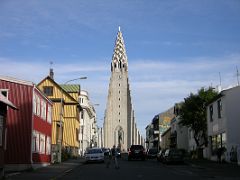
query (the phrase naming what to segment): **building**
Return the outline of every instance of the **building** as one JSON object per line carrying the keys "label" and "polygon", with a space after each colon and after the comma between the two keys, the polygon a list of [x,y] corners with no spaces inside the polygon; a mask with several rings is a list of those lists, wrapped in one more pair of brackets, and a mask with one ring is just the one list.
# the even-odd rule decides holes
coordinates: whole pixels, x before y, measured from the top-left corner
{"label": "building", "polygon": [[18,111],[13,111],[12,109],[8,109],[7,116],[6,129],[7,127],[6,138],[5,151],[4,158],[7,170],[20,170],[38,166],[48,165],[51,161],[51,142],[52,120],[52,102],[31,82],[26,81],[8,77],[0,77],[0,88],[3,94],[12,102],[18,107]]}
{"label": "building", "polygon": [[153,132],[153,126],[150,122],[149,126],[148,124],[146,128],[145,127],[146,133],[146,143],[145,141],[146,145],[146,148],[149,149],[153,147],[153,144],[151,143],[150,142],[153,137],[152,138]]}
{"label": "building", "polygon": [[100,146],[97,143],[97,128],[96,113],[94,107],[90,101],[88,92],[82,89],[79,98],[79,102],[82,108],[80,120],[80,131],[79,138],[81,143],[81,147],[79,151],[79,153],[83,156],[87,148],[97,146],[97,145]]}
{"label": "building", "polygon": [[170,148],[170,141],[171,127],[170,127],[165,131],[163,131],[165,132],[161,134],[161,145],[160,143],[161,149],[165,149]]}
{"label": "building", "polygon": [[180,103],[176,103],[174,107],[174,115],[175,115],[172,119],[170,124],[171,128],[170,139],[170,147],[175,148],[183,149],[187,151],[188,151],[189,147],[188,140],[188,129],[187,127],[180,124],[180,118],[179,116],[181,104]]}
{"label": "building", "polygon": [[37,85],[40,90],[53,102],[53,115],[52,138],[52,148],[53,152],[52,154],[53,158],[53,162],[60,162],[68,156],[77,156],[79,151],[80,146],[79,135],[79,130],[80,126],[79,115],[81,108],[79,104],[78,99],[80,92],[80,85],[72,85],[66,84],[60,85],[54,81],[52,69],[50,71],[50,75],[45,78]]}
{"label": "building", "polygon": [[113,53],[111,65],[111,76],[109,86],[108,96],[105,114],[104,121],[104,147],[111,147],[114,145],[118,146],[122,151],[126,151],[132,144],[136,144],[140,143],[139,136],[135,120],[135,117],[132,105],[130,91],[128,76],[128,61],[124,42],[122,34],[119,27],[119,29],[115,43],[114,53]]}
{"label": "building", "polygon": [[3,176],[4,178],[4,163],[5,165],[4,158],[5,144],[5,137],[6,127],[7,115],[8,107],[9,107],[15,110],[17,109],[13,104],[13,103],[9,101],[7,97],[4,95],[8,95],[7,94],[3,95],[1,89],[0,90],[0,180]]}
{"label": "building", "polygon": [[209,159],[217,160],[217,153],[219,149],[223,150],[223,157],[227,162],[231,162],[240,163],[240,132],[239,134],[240,128],[240,113],[239,109],[240,99],[240,85],[232,88],[221,91],[217,97],[213,101],[208,104],[207,109],[208,136],[209,137],[208,152],[206,155]]}

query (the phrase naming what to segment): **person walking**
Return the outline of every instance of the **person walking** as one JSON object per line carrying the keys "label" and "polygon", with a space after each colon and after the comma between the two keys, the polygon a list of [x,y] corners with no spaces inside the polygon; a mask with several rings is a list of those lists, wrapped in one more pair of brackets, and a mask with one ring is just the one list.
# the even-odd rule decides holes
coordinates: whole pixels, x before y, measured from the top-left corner
{"label": "person walking", "polygon": [[119,169],[119,166],[117,156],[117,150],[115,145],[114,145],[111,151],[112,153],[112,161],[114,162],[115,168],[115,169]]}

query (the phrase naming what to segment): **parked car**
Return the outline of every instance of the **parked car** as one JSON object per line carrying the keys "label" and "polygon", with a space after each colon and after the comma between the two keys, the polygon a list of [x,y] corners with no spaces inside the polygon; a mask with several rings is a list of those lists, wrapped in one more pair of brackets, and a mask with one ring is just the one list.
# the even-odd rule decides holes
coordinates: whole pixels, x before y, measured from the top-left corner
{"label": "parked car", "polygon": [[104,153],[101,148],[92,148],[88,149],[85,153],[85,161],[88,162],[104,162]]}
{"label": "parked car", "polygon": [[158,153],[157,155],[157,159],[159,162],[163,162],[163,157],[166,150],[165,149],[161,149]]}
{"label": "parked car", "polygon": [[144,147],[141,145],[131,145],[130,149],[129,147],[128,156],[128,160],[130,161],[132,159],[138,159],[145,160],[146,158],[146,153]]}
{"label": "parked car", "polygon": [[150,148],[147,153],[147,158],[149,159],[153,159],[157,157],[158,149],[156,148]]}
{"label": "parked car", "polygon": [[166,163],[180,163],[184,162],[183,155],[182,151],[178,149],[174,149],[176,148],[172,149],[166,149],[166,150],[163,155],[163,162]]}

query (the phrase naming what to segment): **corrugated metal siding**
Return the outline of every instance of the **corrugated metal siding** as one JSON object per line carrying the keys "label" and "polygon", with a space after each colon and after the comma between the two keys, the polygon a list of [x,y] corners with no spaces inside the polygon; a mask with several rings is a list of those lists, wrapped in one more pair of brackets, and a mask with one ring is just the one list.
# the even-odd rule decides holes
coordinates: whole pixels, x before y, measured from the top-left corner
{"label": "corrugated metal siding", "polygon": [[9,108],[7,116],[8,120],[7,121],[7,149],[5,153],[5,162],[8,164],[22,164],[22,163],[26,164],[31,163],[31,157],[30,155],[31,151],[32,117],[32,97],[33,87],[31,86],[14,83],[8,82],[9,81],[0,80],[0,88],[9,89],[8,93],[8,97],[10,101],[17,106],[19,110],[15,111]]}
{"label": "corrugated metal siding", "polygon": [[64,145],[69,146],[75,147],[78,148],[79,146],[79,141],[77,141],[76,129],[78,129],[78,132],[80,126],[79,122],[77,118],[77,106],[75,105],[66,105],[64,111],[64,129],[69,129],[69,131],[64,130],[64,135],[63,139],[64,141]]}

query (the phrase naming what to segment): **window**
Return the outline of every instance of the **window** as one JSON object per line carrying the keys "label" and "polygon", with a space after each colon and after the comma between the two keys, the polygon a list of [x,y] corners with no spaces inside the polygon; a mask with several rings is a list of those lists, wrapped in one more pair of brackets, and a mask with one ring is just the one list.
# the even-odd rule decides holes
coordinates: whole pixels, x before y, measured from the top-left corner
{"label": "window", "polygon": [[40,99],[37,95],[36,97],[37,101],[37,113],[36,113],[39,117],[40,115]]}
{"label": "window", "polygon": [[51,86],[44,86],[43,89],[44,93],[48,96],[53,96],[53,87]]}
{"label": "window", "polygon": [[221,118],[222,116],[222,104],[221,99],[217,101],[218,113],[218,118]]}
{"label": "window", "polygon": [[120,102],[120,97],[119,100]]}
{"label": "window", "polygon": [[48,136],[47,135],[46,142],[46,154],[49,155],[51,154],[51,138]]}
{"label": "window", "polygon": [[36,152],[36,131],[33,131],[32,140],[32,152]]}
{"label": "window", "polygon": [[41,116],[45,121],[46,119],[46,103],[43,99],[41,102]]}
{"label": "window", "polygon": [[81,113],[81,119],[84,119],[84,111],[83,110],[79,113]]}
{"label": "window", "polygon": [[41,154],[45,154],[45,135],[44,134],[40,134],[40,147],[39,151]]}
{"label": "window", "polygon": [[219,148],[226,147],[226,133],[220,133],[222,134],[215,135],[211,137],[211,143],[212,141],[211,145],[213,146],[211,146],[212,152],[213,155],[217,153],[217,149]]}
{"label": "window", "polygon": [[52,120],[52,109],[50,105],[48,103],[48,107],[47,118],[47,122],[51,124]]}
{"label": "window", "polygon": [[0,91],[2,94],[3,95],[8,99],[8,89],[1,89]]}
{"label": "window", "polygon": [[120,83],[119,86],[120,88]]}
{"label": "window", "polygon": [[0,146],[3,146],[3,126],[4,116],[0,115]]}
{"label": "window", "polygon": [[39,152],[39,133],[36,131],[34,131],[35,137],[36,137],[35,140],[35,152]]}
{"label": "window", "polygon": [[209,109],[210,115],[210,120],[212,123],[213,119],[213,105],[210,105]]}
{"label": "window", "polygon": [[34,93],[33,98],[33,113],[36,114],[37,113],[37,109],[35,108],[37,108],[37,104],[36,95]]}

